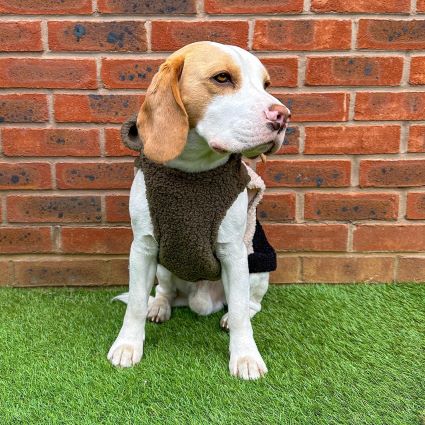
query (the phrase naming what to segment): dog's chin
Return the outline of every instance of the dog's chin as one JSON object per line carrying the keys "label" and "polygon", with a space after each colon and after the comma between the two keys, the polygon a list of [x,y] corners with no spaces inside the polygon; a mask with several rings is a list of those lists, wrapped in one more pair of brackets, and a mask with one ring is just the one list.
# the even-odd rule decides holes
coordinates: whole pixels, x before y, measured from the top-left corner
{"label": "dog's chin", "polygon": [[238,141],[233,143],[225,144],[214,141],[214,142],[209,143],[209,147],[215,152],[223,155],[235,153],[239,153],[246,157],[251,159],[256,158],[262,154],[268,155],[274,153],[279,150],[281,146],[283,141],[283,137],[279,137],[279,138],[262,143],[253,143],[247,146],[247,142]]}
{"label": "dog's chin", "polygon": [[256,158],[260,155],[262,154],[269,155],[274,153],[279,150],[282,144],[280,141],[274,140],[249,149],[242,152],[243,156],[248,157],[246,158],[252,159]]}

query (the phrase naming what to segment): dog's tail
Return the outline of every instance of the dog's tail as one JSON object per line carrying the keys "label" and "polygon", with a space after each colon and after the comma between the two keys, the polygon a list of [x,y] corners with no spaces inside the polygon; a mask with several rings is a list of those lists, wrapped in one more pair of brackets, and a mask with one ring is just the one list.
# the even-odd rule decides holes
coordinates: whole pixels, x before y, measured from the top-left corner
{"label": "dog's tail", "polygon": [[[111,301],[120,301],[126,304],[128,304],[129,296],[129,292],[125,292],[125,293],[120,294],[114,297]],[[149,300],[148,303],[150,304],[153,300],[154,298],[151,296],[149,296]]]}
{"label": "dog's tail", "polygon": [[114,297],[111,301],[120,301],[126,304],[128,304],[129,294],[129,292],[125,292],[125,293],[120,294]]}

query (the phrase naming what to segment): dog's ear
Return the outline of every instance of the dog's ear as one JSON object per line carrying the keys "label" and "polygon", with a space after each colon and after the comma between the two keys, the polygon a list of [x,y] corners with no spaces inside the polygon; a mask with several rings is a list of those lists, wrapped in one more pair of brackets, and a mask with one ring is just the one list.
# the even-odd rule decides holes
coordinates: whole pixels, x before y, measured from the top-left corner
{"label": "dog's ear", "polygon": [[128,119],[122,124],[121,131],[121,139],[123,144],[128,148],[132,150],[138,151],[138,152],[142,150],[142,142],[139,136],[137,126],[137,113]]}
{"label": "dog's ear", "polygon": [[162,64],[158,72],[154,77],[151,84],[148,89],[145,100],[139,112],[137,120],[137,125],[140,136],[144,143],[144,154],[150,159],[156,162],[163,163],[167,162],[175,158],[183,151],[186,141],[189,129],[188,115],[182,102],[179,86],[179,80],[184,64],[184,56],[182,55],[173,58],[169,58],[166,62]]}

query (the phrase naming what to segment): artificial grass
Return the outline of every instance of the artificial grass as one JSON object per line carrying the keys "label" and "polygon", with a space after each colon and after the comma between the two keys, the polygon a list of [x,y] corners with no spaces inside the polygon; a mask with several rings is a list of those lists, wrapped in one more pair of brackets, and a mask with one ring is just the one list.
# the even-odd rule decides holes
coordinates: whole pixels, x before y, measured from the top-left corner
{"label": "artificial grass", "polygon": [[264,310],[253,319],[256,341],[270,371],[261,381],[244,382],[228,376],[228,335],[219,329],[220,313],[207,317],[199,317],[186,308],[173,309],[172,320],[162,325],[148,324],[144,359],[134,369],[115,369],[106,361],[106,354],[121,325],[125,305],[108,302],[123,289],[0,289],[0,424],[9,424],[272,424],[341,425],[345,424],[396,425],[420,424],[425,407],[425,285],[393,285],[299,286],[271,287],[263,303]]}

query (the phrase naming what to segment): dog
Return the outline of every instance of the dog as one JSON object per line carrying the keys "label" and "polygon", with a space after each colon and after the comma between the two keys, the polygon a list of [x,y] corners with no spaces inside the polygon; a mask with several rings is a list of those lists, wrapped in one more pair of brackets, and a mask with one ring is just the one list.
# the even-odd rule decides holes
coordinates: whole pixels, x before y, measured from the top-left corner
{"label": "dog", "polygon": [[[143,153],[151,165],[160,164],[167,172],[186,173],[195,176],[224,167],[237,154],[251,159],[280,150],[290,116],[290,110],[265,90],[270,84],[269,75],[259,59],[239,47],[211,42],[197,42],[188,45],[170,55],[153,78],[137,118],[137,130],[132,130],[132,137],[140,136],[143,141]],[[172,306],[188,306],[197,313],[205,315],[218,311],[227,303],[228,311],[221,320],[221,326],[230,330],[230,353],[229,370],[231,375],[244,379],[258,379],[266,373],[267,369],[254,340],[250,319],[261,307],[261,301],[268,287],[268,273],[250,274],[248,269],[247,250],[244,240],[247,225],[248,195],[246,189],[241,190],[227,210],[219,226],[213,252],[220,265],[220,279],[213,281],[204,280],[189,282],[176,275],[159,262],[160,251],[148,202],[149,190],[146,173],[141,168],[136,173],[131,189],[129,206],[134,239],[131,246],[129,269],[129,292],[117,298],[128,303],[122,327],[107,356],[114,366],[129,367],[138,363],[143,355],[146,317],[155,322],[163,322],[170,318]],[[158,280],[155,297],[149,297],[156,275]]]}

